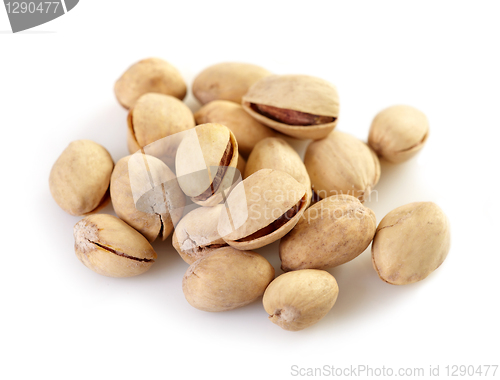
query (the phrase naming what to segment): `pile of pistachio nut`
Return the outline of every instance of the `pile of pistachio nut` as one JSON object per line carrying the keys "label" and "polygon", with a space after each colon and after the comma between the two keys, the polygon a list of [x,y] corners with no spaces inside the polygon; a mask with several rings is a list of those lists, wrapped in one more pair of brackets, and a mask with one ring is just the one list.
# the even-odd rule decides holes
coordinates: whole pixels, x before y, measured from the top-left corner
{"label": "pile of pistachio nut", "polygon": [[[410,284],[424,279],[444,262],[450,247],[450,229],[447,217],[434,202],[416,202],[400,206],[387,214],[378,225],[373,211],[363,205],[380,178],[380,158],[396,164],[411,159],[423,146],[430,132],[427,117],[419,110],[405,104],[388,107],[374,117],[366,143],[346,133],[335,130],[339,114],[339,98],[335,86],[323,79],[305,75],[276,75],[254,64],[227,62],[210,66],[197,75],[192,84],[192,93],[203,106],[194,114],[183,102],[188,88],[178,70],[163,59],[149,58],[130,66],[116,82],[114,89],[118,102],[127,109],[127,144],[130,155],[122,158],[115,164],[107,150],[96,142],[85,140],[72,141],[52,167],[49,183],[53,198],[62,209],[72,215],[85,217],[74,225],[75,253],[85,266],[104,276],[129,277],[144,273],[154,264],[157,255],[151,244],[155,240],[169,240],[182,259],[189,265],[183,278],[182,288],[187,302],[197,309],[214,312],[242,307],[263,296],[263,306],[271,321],[286,330],[297,331],[313,325],[325,316],[335,304],[339,290],[336,280],[327,270],[353,260],[372,243],[372,266],[382,281],[396,285]],[[252,251],[278,241],[282,274],[275,278],[275,270],[265,257]],[[291,138],[310,141],[303,160],[288,142]],[[117,216],[97,212],[110,200]]]}

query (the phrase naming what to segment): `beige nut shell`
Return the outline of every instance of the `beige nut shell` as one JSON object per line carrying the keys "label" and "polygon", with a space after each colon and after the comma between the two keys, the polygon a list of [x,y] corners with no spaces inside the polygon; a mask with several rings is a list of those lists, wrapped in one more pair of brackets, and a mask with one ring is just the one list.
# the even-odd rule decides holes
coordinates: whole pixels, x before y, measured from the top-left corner
{"label": "beige nut shell", "polygon": [[52,196],[59,206],[69,214],[78,216],[94,212],[106,205],[109,200],[109,195],[108,191],[110,179],[114,164],[109,152],[102,146],[90,140],[77,140],[70,143],[57,159],[52,168],[49,177],[49,186]]}
{"label": "beige nut shell", "polygon": [[393,163],[400,163],[409,159],[418,153],[424,145],[428,137],[429,131],[429,123],[427,118],[424,113],[413,107],[406,105],[397,105],[386,108],[376,115],[371,125],[369,134],[368,143],[373,150],[380,156]]}
{"label": "beige nut shell", "polygon": [[130,277],[144,273],[150,268],[157,256],[154,250],[146,239],[142,235],[120,219],[108,214],[95,214],[86,217],[78,222],[74,227],[75,252],[79,260],[90,269],[99,274],[111,277]]}
{"label": "beige nut shell", "polygon": [[167,95],[171,95],[181,100],[185,97],[187,90],[186,85],[179,71],[169,63],[159,58],[149,58],[140,61],[129,67],[117,81],[114,87],[115,95],[118,101],[124,108],[128,109],[134,105],[137,100],[143,95],[147,93],[159,93]]}
{"label": "beige nut shell", "polygon": [[223,247],[216,250],[194,262],[188,269],[183,277],[182,288],[187,301],[194,307],[201,310],[213,312],[226,311],[244,306],[254,301],[263,294],[267,286],[274,278],[274,269],[266,259],[257,253],[249,251],[239,251],[230,247]]}
{"label": "beige nut shell", "polygon": [[215,100],[227,100],[237,103],[241,103],[242,96],[248,91],[249,87],[262,78],[271,74],[269,71],[259,66],[253,64],[237,62],[223,62],[208,67],[197,75],[193,82],[192,88],[193,94],[201,104],[205,104]]}
{"label": "beige nut shell", "polygon": [[372,263],[380,278],[385,282],[396,285],[410,284],[424,279],[442,264],[448,254],[450,246],[450,227],[448,219],[442,210],[434,202],[415,202],[394,209],[381,220],[372,244]]}
{"label": "beige nut shell", "polygon": [[[321,139],[327,136],[336,126],[339,114],[339,98],[335,86],[323,79],[305,75],[272,75],[262,79],[253,85],[242,99],[242,107],[253,117],[260,122],[284,134],[300,139]],[[335,118],[334,122],[310,126],[292,126],[271,119],[255,111],[250,107],[251,103],[265,105],[307,113]]]}
{"label": "beige nut shell", "polygon": [[267,288],[263,297],[263,305],[271,321],[286,330],[293,331],[299,331],[313,325],[323,318],[331,309],[337,300],[339,289],[336,281],[334,277],[326,271],[313,269],[305,269],[283,274],[277,277]]}
{"label": "beige nut shell", "polygon": [[348,134],[338,131],[334,131],[323,140],[314,141],[307,147],[304,160],[305,165],[310,177],[313,189],[320,198],[325,198],[329,196],[343,194],[355,196],[363,202],[377,183],[380,177],[380,164],[376,155],[368,145]]}

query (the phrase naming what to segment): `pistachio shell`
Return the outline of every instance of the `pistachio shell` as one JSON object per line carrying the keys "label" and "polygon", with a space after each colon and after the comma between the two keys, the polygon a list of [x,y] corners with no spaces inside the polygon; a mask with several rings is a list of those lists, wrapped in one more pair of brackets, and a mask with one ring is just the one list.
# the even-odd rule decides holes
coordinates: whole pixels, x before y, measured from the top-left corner
{"label": "pistachio shell", "polygon": [[351,135],[334,130],[328,137],[322,140],[312,142],[307,148],[304,161],[306,167],[309,174],[314,192],[322,199],[332,195],[345,194],[355,196],[362,202],[367,199],[371,191],[377,183],[380,177],[380,163],[374,152],[364,143]]}
{"label": "pistachio shell", "polygon": [[194,116],[197,124],[210,123],[219,123],[228,127],[234,134],[238,143],[240,152],[247,157],[258,142],[264,138],[269,137],[275,137],[278,135],[274,131],[256,120],[247,113],[240,104],[224,100],[215,100],[203,106]]}
{"label": "pistachio shell", "polygon": [[191,264],[200,258],[205,256],[214,250],[223,246],[228,246],[220,236],[217,230],[217,226],[221,211],[225,205],[218,205],[213,207],[201,207],[191,211],[183,217],[176,227],[172,239],[173,246],[186,263]]}
{"label": "pistachio shell", "polygon": [[448,219],[442,210],[434,202],[415,202],[394,209],[382,219],[377,229],[372,246],[372,260],[374,268],[382,280],[390,284],[401,285],[413,283],[424,279],[442,264],[448,254],[450,246],[450,228]]}
{"label": "pistachio shell", "polygon": [[253,64],[233,62],[223,62],[211,66],[200,72],[193,82],[192,89],[194,95],[202,105],[215,100],[226,100],[241,104],[241,97],[246,93],[250,86],[262,78],[271,74],[268,70]]}
{"label": "pistachio shell", "polygon": [[246,162],[244,158],[240,155],[238,157],[237,167],[236,168],[238,169],[239,173],[236,173],[236,175],[240,175],[242,179],[245,172],[246,164]]}
{"label": "pistachio shell", "polygon": [[378,155],[391,162],[396,163],[404,162],[414,156],[423,146],[427,139],[429,132],[429,123],[427,118],[424,113],[413,107],[405,105],[397,105],[385,109],[376,115],[371,125],[368,142],[370,146]]}
{"label": "pistachio shell", "polygon": [[286,330],[293,331],[298,331],[308,327],[316,323],[324,317],[331,309],[337,300],[339,289],[335,278],[327,272],[322,270],[309,269],[305,269],[283,274],[277,277],[267,288],[263,297],[263,302],[264,308],[269,315],[269,319],[274,323]]}
{"label": "pistachio shell", "polygon": [[305,166],[302,160],[296,151],[283,139],[270,137],[262,140],[256,144],[250,155],[245,169],[244,178],[248,177],[259,170],[265,168],[279,170],[288,173],[306,188],[307,194],[307,202],[309,203],[312,195],[311,182]]}
{"label": "pistachio shell", "polygon": [[[243,97],[242,106],[250,115],[265,125],[285,134],[300,139],[321,139],[327,136],[336,126],[339,113],[339,100],[336,88],[328,82],[319,78],[303,75],[271,75],[256,82]],[[253,104],[275,107],[280,109],[296,111],[308,114],[334,118],[331,122],[315,125],[292,125],[272,119],[254,110]]]}
{"label": "pistachio shell", "polygon": [[157,256],[154,250],[145,238],[138,232],[121,220],[111,215],[105,214],[96,214],[85,217],[74,226],[75,252],[79,260],[90,269],[100,274],[111,277],[130,277],[144,273],[150,268]]}
{"label": "pistachio shell", "polygon": [[361,204],[358,199],[349,195],[340,195],[326,198],[310,207],[306,211],[295,227],[285,236],[281,239],[279,249],[283,271],[303,269],[328,269],[345,263],[355,258],[363,252],[371,242],[376,230],[376,220],[374,212]]}
{"label": "pistachio shell", "polygon": [[196,261],[188,268],[182,282],[183,291],[187,301],[194,307],[205,311],[216,312],[230,310],[244,306],[254,301],[263,294],[267,286],[274,278],[274,269],[266,259],[257,253],[249,251],[239,251],[230,247],[217,249]]}
{"label": "pistachio shell", "polygon": [[118,101],[123,107],[127,109],[133,106],[136,101],[143,95],[147,93],[159,93],[173,96],[181,100],[185,97],[187,90],[186,85],[181,75],[177,69],[167,62],[158,58],[149,58],[140,61],[129,67],[121,77],[117,81],[114,88],[115,94]]}
{"label": "pistachio shell", "polygon": [[82,215],[94,212],[106,205],[109,200],[109,195],[108,191],[110,179],[114,164],[110,155],[106,149],[100,145],[90,140],[78,140],[70,143],[67,148],[63,151],[52,167],[49,177],[49,188],[54,199],[62,209],[72,215]]}
{"label": "pistachio shell", "polygon": [[[306,204],[306,194],[305,187],[288,174],[281,171],[269,169],[262,169],[237,184],[228,197],[226,203],[226,209],[221,212],[218,229],[220,236],[230,245],[241,250],[247,250],[259,248],[278,240],[293,228],[305,210]],[[296,206],[295,214],[281,225],[277,229],[273,229],[273,223]],[[252,238],[252,235],[259,231],[264,231],[263,236]],[[263,230],[266,226],[271,230]]]}

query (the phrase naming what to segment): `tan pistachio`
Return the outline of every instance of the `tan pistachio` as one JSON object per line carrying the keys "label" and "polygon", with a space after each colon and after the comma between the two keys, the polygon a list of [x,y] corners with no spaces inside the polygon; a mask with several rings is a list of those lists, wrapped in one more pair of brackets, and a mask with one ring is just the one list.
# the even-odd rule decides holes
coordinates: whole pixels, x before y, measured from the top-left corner
{"label": "tan pistachio", "polygon": [[385,282],[396,285],[410,284],[424,279],[443,263],[450,249],[450,227],[448,219],[439,206],[432,202],[414,202],[394,209],[383,218],[378,226],[372,245],[372,263],[380,278]]}
{"label": "tan pistachio", "polygon": [[117,81],[114,88],[115,94],[118,101],[124,108],[128,109],[133,106],[138,99],[143,95],[147,93],[159,93],[173,96],[181,100],[185,97],[187,90],[186,85],[179,71],[169,63],[159,58],[149,58],[140,61],[129,67]]}
{"label": "tan pistachio", "polygon": [[246,164],[246,162],[244,158],[240,155],[238,157],[237,167],[236,167],[238,171],[236,174],[236,176],[240,175],[242,179],[245,172]]}
{"label": "tan pistachio", "polygon": [[338,131],[334,131],[324,139],[318,141],[314,141],[307,147],[304,160],[305,165],[309,174],[314,192],[322,199],[334,195],[345,194],[355,196],[362,202],[367,199],[380,177],[380,164],[376,155],[368,145],[348,134]]}
{"label": "tan pistachio", "polygon": [[306,75],[271,75],[260,80],[252,86],[244,96],[242,102],[243,108],[254,118],[264,124],[284,134],[300,139],[321,139],[327,136],[336,126],[339,113],[339,100],[336,88],[326,80]]}
{"label": "tan pistachio", "polygon": [[250,86],[262,78],[271,74],[269,71],[259,66],[253,64],[236,62],[223,62],[208,67],[198,74],[193,82],[192,89],[194,95],[202,105],[215,100],[227,100],[237,103],[241,103],[242,96],[246,93]]}

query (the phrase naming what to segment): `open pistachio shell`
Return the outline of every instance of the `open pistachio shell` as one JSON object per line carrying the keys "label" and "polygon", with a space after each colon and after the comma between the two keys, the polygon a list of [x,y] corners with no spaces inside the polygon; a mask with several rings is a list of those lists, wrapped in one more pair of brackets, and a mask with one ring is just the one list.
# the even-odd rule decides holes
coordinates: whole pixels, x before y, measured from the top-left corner
{"label": "open pistachio shell", "polygon": [[294,227],[303,213],[307,204],[305,187],[287,173],[277,170],[263,168],[236,185],[227,198],[226,207],[221,213],[218,228],[220,236],[232,247],[242,250],[247,250],[259,248],[269,244],[281,238]]}
{"label": "open pistachio shell", "polygon": [[339,100],[336,88],[326,80],[306,75],[271,75],[256,82],[243,97],[242,106],[249,114],[262,123],[284,134],[300,139],[321,139],[327,136],[336,126],[339,113]]}
{"label": "open pistachio shell", "polygon": [[371,191],[377,183],[380,177],[380,164],[376,155],[368,145],[348,134],[338,131],[334,131],[326,138],[318,141],[314,141],[307,147],[304,162],[310,177],[314,193],[322,199],[334,195],[345,194],[355,196],[362,202],[367,199]]}
{"label": "open pistachio shell", "polygon": [[179,184],[184,193],[194,202],[203,206],[213,206],[223,201],[222,192],[230,187],[235,176],[238,159],[238,145],[234,135],[226,126],[216,123],[206,123],[198,126],[184,136],[177,151],[175,165]]}

